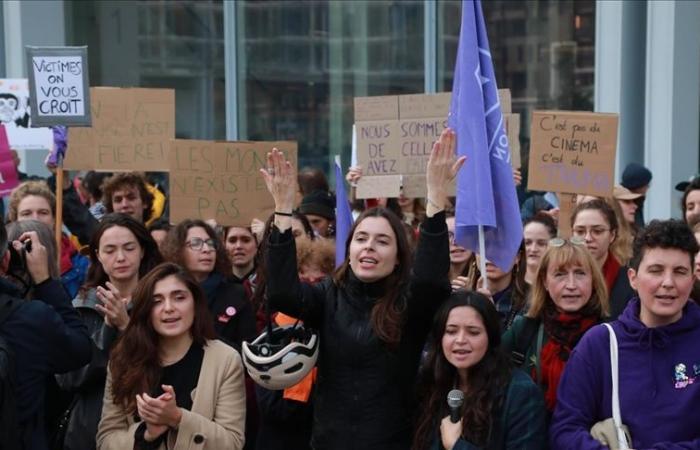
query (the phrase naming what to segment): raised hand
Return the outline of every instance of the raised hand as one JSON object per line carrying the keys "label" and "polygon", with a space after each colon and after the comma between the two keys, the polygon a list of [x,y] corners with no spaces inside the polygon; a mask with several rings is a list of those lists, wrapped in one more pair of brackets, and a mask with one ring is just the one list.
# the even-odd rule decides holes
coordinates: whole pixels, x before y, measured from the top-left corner
{"label": "raised hand", "polygon": [[456,158],[455,154],[456,140],[456,135],[451,129],[447,128],[441,133],[440,138],[434,144],[428,162],[426,170],[427,199],[428,207],[427,215],[431,216],[444,209],[447,193],[447,187],[450,181],[454,179],[457,173],[466,160],[466,155]]}
{"label": "raised hand", "polygon": [[291,213],[294,203],[297,187],[296,172],[290,163],[278,149],[274,148],[267,155],[267,168],[261,168],[260,171],[263,177],[267,187],[273,198],[277,212]]}
{"label": "raised hand", "polygon": [[357,183],[362,176],[362,167],[358,165],[359,166],[353,166],[349,168],[346,176],[346,180],[352,187],[357,186]]}

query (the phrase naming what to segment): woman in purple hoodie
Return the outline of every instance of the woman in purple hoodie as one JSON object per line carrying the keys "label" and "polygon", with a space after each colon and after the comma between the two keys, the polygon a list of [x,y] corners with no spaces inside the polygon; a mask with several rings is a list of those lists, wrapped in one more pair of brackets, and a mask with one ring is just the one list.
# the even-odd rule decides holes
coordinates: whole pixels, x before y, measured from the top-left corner
{"label": "woman in purple hoodie", "polygon": [[[622,423],[628,427],[632,438],[630,449],[700,449],[700,417],[697,413],[700,395],[700,306],[688,300],[693,284],[693,259],[699,248],[691,230],[682,221],[654,221],[636,238],[628,274],[632,287],[638,292],[639,298],[631,300],[619,318],[612,323],[618,341],[619,361],[619,397]],[[591,437],[590,430],[593,425],[612,416],[612,387],[608,329],[597,325],[585,335],[571,354],[558,389],[558,400],[550,429],[551,448],[602,449],[607,448]]]}

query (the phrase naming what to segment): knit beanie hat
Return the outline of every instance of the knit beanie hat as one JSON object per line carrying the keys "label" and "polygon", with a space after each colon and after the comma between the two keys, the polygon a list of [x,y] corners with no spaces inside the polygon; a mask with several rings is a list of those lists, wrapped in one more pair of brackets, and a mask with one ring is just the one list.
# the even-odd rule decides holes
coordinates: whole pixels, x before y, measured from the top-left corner
{"label": "knit beanie hat", "polygon": [[318,190],[304,197],[299,208],[299,212],[305,215],[309,214],[323,217],[329,220],[335,220],[335,197],[331,192],[320,190]]}

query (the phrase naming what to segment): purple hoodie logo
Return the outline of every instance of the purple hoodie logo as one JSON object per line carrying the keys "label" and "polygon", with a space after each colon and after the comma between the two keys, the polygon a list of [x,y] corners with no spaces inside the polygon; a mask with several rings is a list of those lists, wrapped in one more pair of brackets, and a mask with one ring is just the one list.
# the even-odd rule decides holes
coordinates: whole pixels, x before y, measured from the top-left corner
{"label": "purple hoodie logo", "polygon": [[[681,389],[685,388],[689,385],[694,383],[696,378],[694,377],[688,377],[686,373],[687,368],[685,364],[681,363],[675,365],[674,370],[674,375],[675,383],[674,387],[677,389]],[[698,373],[698,369],[700,369],[699,365],[694,365],[693,368],[696,376]]]}

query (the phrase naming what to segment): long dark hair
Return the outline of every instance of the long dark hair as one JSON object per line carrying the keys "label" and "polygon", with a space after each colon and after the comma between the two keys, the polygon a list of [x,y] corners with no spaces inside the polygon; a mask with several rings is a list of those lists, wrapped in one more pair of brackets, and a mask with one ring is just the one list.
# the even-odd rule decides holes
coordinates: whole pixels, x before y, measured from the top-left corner
{"label": "long dark hair", "polygon": [[419,413],[412,449],[421,450],[429,448],[441,419],[448,414],[446,399],[448,392],[454,388],[459,376],[456,368],[447,361],[442,349],[442,341],[449,314],[454,308],[466,306],[471,307],[478,313],[484,324],[488,338],[488,347],[483,359],[469,369],[468,378],[468,388],[462,410],[464,424],[463,437],[479,446],[486,446],[494,432],[493,426],[503,401],[505,391],[511,379],[512,371],[510,360],[500,348],[501,336],[500,317],[491,301],[481,293],[460,290],[452,293],[436,314],[429,340],[429,351],[419,378]]}
{"label": "long dark hair", "polygon": [[356,229],[361,222],[368,217],[383,218],[387,220],[396,237],[397,249],[397,264],[393,272],[383,280],[384,288],[384,296],[377,300],[371,311],[371,322],[373,330],[377,336],[391,347],[397,346],[401,338],[402,317],[405,306],[403,297],[409,278],[412,254],[410,246],[402,222],[391,210],[381,207],[376,207],[363,212],[355,222],[345,243],[346,257],[342,265],[335,271],[333,278],[336,285],[343,287],[346,283],[350,272],[349,257],[349,248]]}
{"label": "long dark hair", "polygon": [[528,300],[529,287],[525,279],[527,269],[526,264],[526,257],[525,252],[524,241],[522,239],[518,252],[516,261],[512,269],[512,275],[511,284],[512,288],[511,295],[511,313],[506,326],[508,329],[514,320],[516,315],[523,313],[526,308]]}
{"label": "long dark hair", "polygon": [[151,312],[154,305],[154,292],[156,283],[172,275],[183,283],[192,294],[194,302],[194,320],[190,330],[194,342],[202,346],[206,345],[207,340],[213,339],[215,334],[204,294],[196,280],[184,268],[172,263],[163,263],[157,266],[140,281],[133,296],[133,307],[130,317],[130,321],[124,333],[120,336],[111,352],[109,365],[112,377],[112,398],[114,403],[123,407],[129,414],[136,410],[135,395],[145,392],[151,392],[160,379],[162,369],[159,363],[159,337],[154,328],[151,319]]}
{"label": "long dark hair", "polygon": [[118,226],[128,229],[135,237],[143,252],[143,256],[140,262],[138,274],[140,280],[143,277],[152,269],[157,265],[162,262],[162,256],[155,241],[142,223],[125,214],[119,213],[111,213],[104,216],[100,222],[90,241],[90,255],[89,253],[90,263],[85,282],[81,289],[83,293],[87,290],[99,286],[104,286],[109,278],[98,258],[99,248],[101,238],[106,231],[113,227]]}
{"label": "long dark hair", "polygon": [[215,247],[216,260],[214,270],[226,277],[230,277],[232,273],[232,266],[222,241],[220,237],[212,227],[202,220],[196,219],[185,219],[169,230],[163,246],[163,254],[166,260],[180,265],[186,268],[183,255],[183,252],[187,251],[186,244],[188,231],[192,228],[199,227],[204,229],[209,238],[213,239],[215,243]]}

